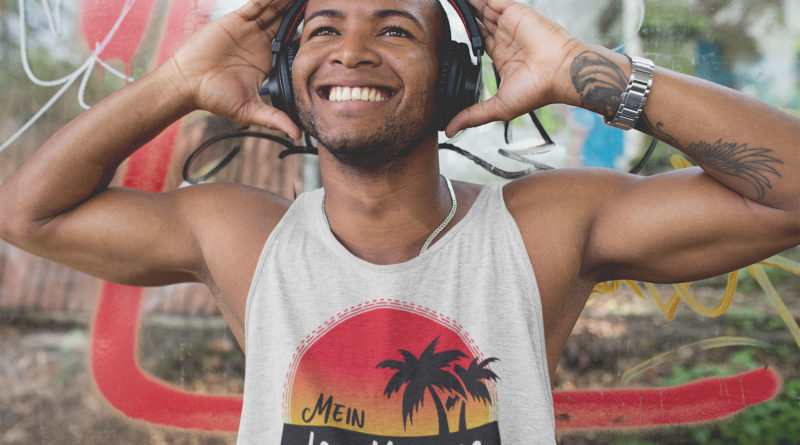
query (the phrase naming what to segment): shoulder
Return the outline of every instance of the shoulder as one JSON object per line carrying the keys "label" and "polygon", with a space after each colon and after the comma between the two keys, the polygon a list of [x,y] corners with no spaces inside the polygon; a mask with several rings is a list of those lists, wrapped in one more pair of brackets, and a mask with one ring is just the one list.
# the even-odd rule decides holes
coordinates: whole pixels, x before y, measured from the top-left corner
{"label": "shoulder", "polygon": [[504,201],[508,210],[518,227],[539,287],[549,348],[559,349],[571,331],[573,325],[563,321],[576,319],[582,308],[595,282],[586,273],[585,257],[587,248],[591,243],[592,229],[598,218],[635,177],[608,169],[561,169],[538,173],[507,184],[503,190]]}
{"label": "shoulder", "polygon": [[244,224],[254,223],[271,225],[275,226],[291,205],[292,201],[273,193],[253,187],[235,184],[202,184],[180,189],[170,192],[172,201],[177,211],[181,212],[186,222],[200,231],[208,225],[214,225],[219,230],[219,224],[240,226]]}
{"label": "shoulder", "polygon": [[550,208],[566,207],[575,209],[575,204],[581,204],[580,208],[591,209],[597,204],[602,202],[603,194],[615,193],[635,179],[635,176],[609,169],[599,168],[577,168],[573,169],[559,169],[540,172],[511,182],[504,187],[504,197],[507,206],[512,213],[524,213],[533,207],[539,210]]}
{"label": "shoulder", "polygon": [[270,192],[252,187],[235,184],[204,184],[181,189],[172,192],[176,210],[182,213],[182,218],[190,228],[202,249],[204,257],[217,256],[229,250],[241,251],[256,244],[260,247],[291,206],[292,201]]}
{"label": "shoulder", "polygon": [[587,278],[584,274],[586,250],[591,243],[593,227],[631,183],[637,180],[635,176],[607,169],[589,168],[561,169],[538,173],[507,184],[503,191],[504,200],[508,210],[518,227],[541,288],[543,297],[557,301],[570,293],[570,287]]}
{"label": "shoulder", "polygon": [[[233,313],[234,320],[243,320],[245,302],[251,279],[265,242],[291,206],[292,201],[272,193],[252,187],[232,184],[209,184],[194,186],[170,192],[176,211],[181,212],[183,221],[188,225],[200,250],[204,265],[205,282],[213,289],[217,290],[224,306]],[[237,326],[232,325],[235,331]]]}
{"label": "shoulder", "polygon": [[503,194],[506,206],[518,225],[524,237],[529,237],[536,233],[575,238],[571,241],[578,242],[583,240],[597,216],[619,193],[636,180],[635,176],[608,169],[596,168],[578,168],[553,170],[539,173],[511,182],[504,187]]}

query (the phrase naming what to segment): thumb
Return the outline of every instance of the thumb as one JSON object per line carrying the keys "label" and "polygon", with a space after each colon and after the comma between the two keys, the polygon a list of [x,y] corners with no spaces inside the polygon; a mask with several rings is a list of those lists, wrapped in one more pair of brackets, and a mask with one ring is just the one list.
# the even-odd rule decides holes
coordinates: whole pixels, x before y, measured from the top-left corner
{"label": "thumb", "polygon": [[299,140],[302,136],[302,131],[299,127],[286,113],[266,104],[259,99],[258,102],[250,102],[242,111],[241,124],[251,124],[263,126],[275,129],[282,131],[294,139]]}
{"label": "thumb", "polygon": [[495,96],[486,101],[475,104],[463,110],[454,117],[446,127],[445,133],[448,137],[452,137],[460,131],[468,128],[475,127],[491,122],[499,120],[509,120],[510,113],[507,112],[507,107],[503,106],[501,101]]}

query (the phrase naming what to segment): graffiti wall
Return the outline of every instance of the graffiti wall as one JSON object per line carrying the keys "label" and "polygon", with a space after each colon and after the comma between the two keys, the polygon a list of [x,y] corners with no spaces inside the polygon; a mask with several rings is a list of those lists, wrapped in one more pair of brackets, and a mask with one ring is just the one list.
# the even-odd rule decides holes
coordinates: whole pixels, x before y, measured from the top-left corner
{"label": "graffiti wall", "polygon": [[[143,289],[103,282],[0,244],[0,443],[234,443],[240,408],[244,357],[217,310],[212,292],[197,284]],[[724,277],[670,286],[628,281],[599,285],[574,331],[553,381],[557,428],[561,443],[725,443],[800,443],[800,252],[793,250]],[[57,129],[105,96],[140,77],[168,58],[195,29],[243,3],[239,0],[79,0],[0,0],[0,95],[0,182],[23,162]],[[536,2],[530,3],[584,40],[652,58],[659,65],[714,80],[796,114],[800,108],[800,20],[800,0],[745,1],[681,0],[672,3],[635,0]],[[239,182],[264,188],[290,198],[318,184],[313,155],[280,156],[285,147],[267,129],[245,128],[207,114],[193,113],[174,124],[125,163],[114,180],[119,185],[157,192],[187,185],[183,167],[195,152],[189,173],[204,180]],[[529,116],[472,130],[450,142],[504,172],[535,171],[540,168],[591,165],[650,174],[690,165],[670,147],[604,126],[598,117],[565,107],[553,106],[537,111],[538,128]],[[454,178],[482,182],[504,180],[454,150],[441,150],[445,174]],[[486,73],[486,95],[493,91],[491,73]],[[452,411],[451,425],[458,422],[457,410]]]}

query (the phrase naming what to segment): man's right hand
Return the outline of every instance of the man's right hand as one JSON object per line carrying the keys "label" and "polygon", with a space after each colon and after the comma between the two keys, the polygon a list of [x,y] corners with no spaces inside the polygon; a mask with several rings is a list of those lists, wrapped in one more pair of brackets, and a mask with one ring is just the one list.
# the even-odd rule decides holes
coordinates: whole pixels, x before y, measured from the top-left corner
{"label": "man's right hand", "polygon": [[52,135],[23,165],[0,185],[0,238],[20,248],[106,280],[129,285],[149,286],[191,281],[206,282],[225,296],[222,308],[238,338],[242,338],[247,287],[264,241],[290,204],[278,196],[252,188],[220,184],[179,189],[163,193],[149,193],[126,188],[109,188],[109,184],[121,162],[192,109],[203,109],[244,123],[271,126],[299,139],[300,131],[287,115],[263,103],[258,92],[271,67],[270,47],[288,0],[253,0],[242,8],[202,28],[167,63],[100,101]]}
{"label": "man's right hand", "polygon": [[191,37],[160,70],[166,70],[169,79],[174,79],[174,86],[190,101],[193,108],[202,109],[245,125],[260,125],[278,129],[297,139],[301,138],[301,130],[285,113],[265,104],[259,95],[259,88],[270,72],[272,57],[270,48],[285,11],[293,0],[250,0],[247,4],[202,28]]}

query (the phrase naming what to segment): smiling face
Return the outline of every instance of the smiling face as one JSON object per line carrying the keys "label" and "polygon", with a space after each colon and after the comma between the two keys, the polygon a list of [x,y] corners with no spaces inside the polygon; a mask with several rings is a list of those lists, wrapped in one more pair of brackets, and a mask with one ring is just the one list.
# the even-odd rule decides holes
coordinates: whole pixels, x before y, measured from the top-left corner
{"label": "smiling face", "polygon": [[437,45],[441,31],[442,9],[435,0],[311,0],[307,8],[299,49],[293,64],[292,75],[297,108],[303,127],[338,159],[347,165],[365,168],[388,163],[409,153],[427,137],[435,137],[432,122],[434,110],[434,89],[438,70]]}

